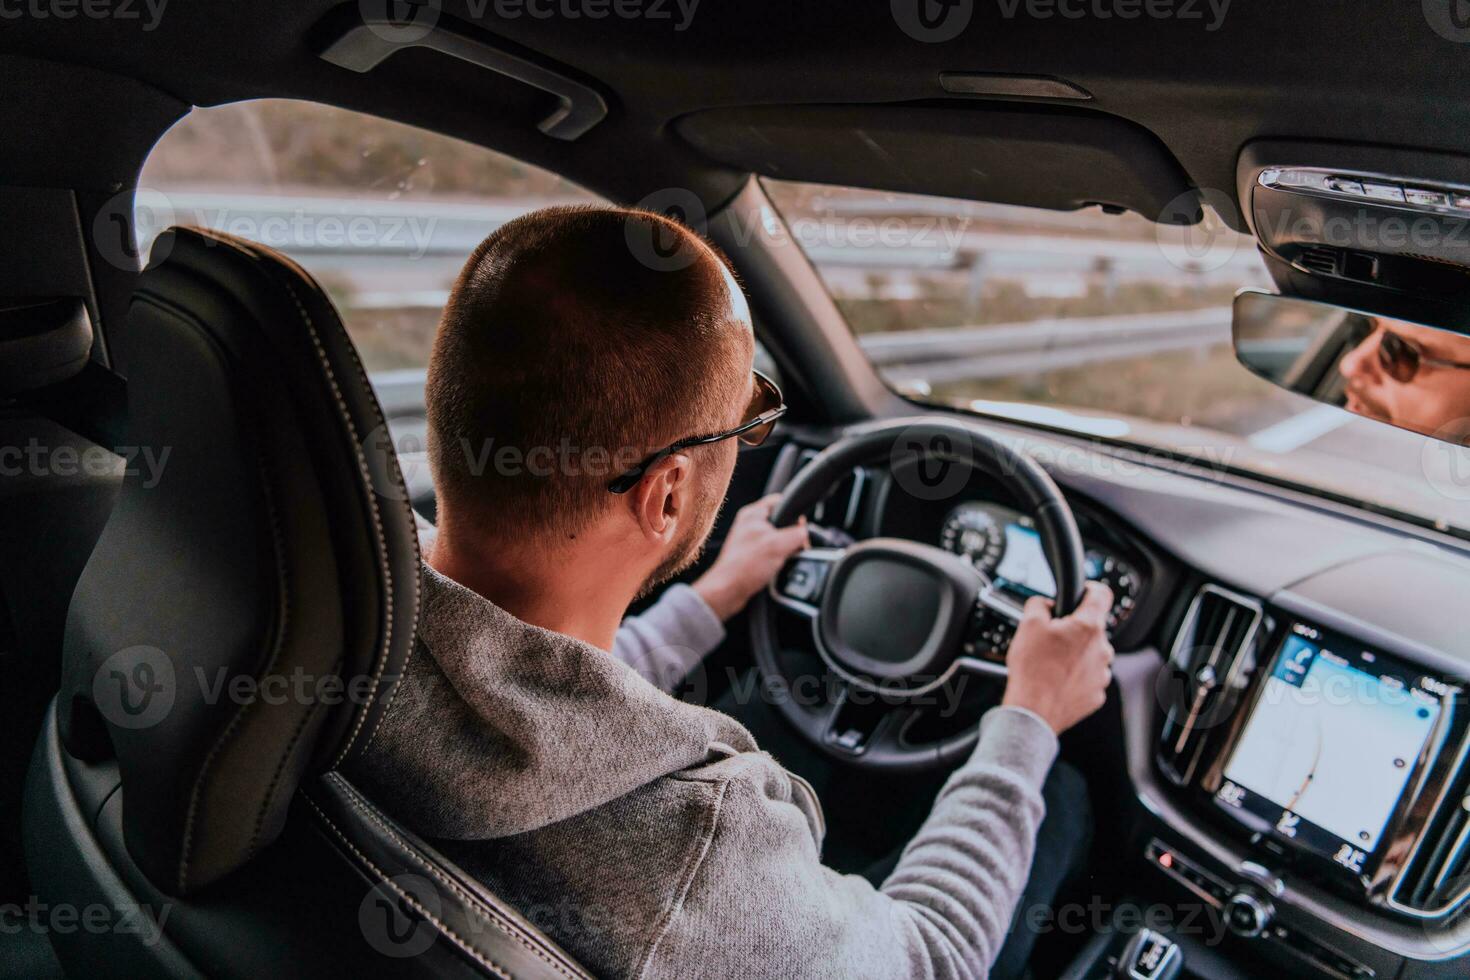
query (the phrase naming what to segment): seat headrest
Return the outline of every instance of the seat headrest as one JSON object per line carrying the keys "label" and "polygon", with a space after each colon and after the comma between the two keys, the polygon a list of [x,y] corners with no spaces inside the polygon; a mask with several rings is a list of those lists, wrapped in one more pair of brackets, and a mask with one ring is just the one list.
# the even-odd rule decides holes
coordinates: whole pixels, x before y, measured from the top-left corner
{"label": "seat headrest", "polygon": [[215,232],[175,228],[159,238],[133,299],[129,319],[129,441],[150,464],[129,467],[117,503],[76,587],[66,624],[58,721],[67,752],[87,763],[116,758],[122,783],[125,840],[130,855],[154,884],[175,896],[189,893],[241,866],[278,834],[302,776],[343,765],[368,743],[413,644],[418,605],[419,559],[413,518],[379,405],[337,313],[316,283],[293,263],[267,248]]}

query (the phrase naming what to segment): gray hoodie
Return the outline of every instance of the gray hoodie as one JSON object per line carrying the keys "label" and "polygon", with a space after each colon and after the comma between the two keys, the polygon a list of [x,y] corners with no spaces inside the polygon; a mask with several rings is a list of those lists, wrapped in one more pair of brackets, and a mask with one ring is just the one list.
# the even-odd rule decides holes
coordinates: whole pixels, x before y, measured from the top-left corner
{"label": "gray hoodie", "polygon": [[929,818],[881,888],[822,866],[823,812],[808,786],[759,750],[746,729],[724,714],[671,698],[630,667],[591,645],[525,623],[425,565],[419,641],[362,761],[350,774],[367,794],[535,922],[594,973],[606,977],[983,977],[1002,943],[1027,873],[1043,808],[1040,789],[1058,746],[1050,728],[1029,712],[1001,707],[986,714],[977,751],[946,783]]}

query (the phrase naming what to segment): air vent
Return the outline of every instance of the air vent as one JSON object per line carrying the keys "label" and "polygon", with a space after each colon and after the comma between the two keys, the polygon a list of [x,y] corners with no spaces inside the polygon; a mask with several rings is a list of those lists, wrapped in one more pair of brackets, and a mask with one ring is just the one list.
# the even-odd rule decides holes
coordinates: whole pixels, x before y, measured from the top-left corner
{"label": "air vent", "polygon": [[1298,264],[1309,271],[1319,274],[1336,276],[1340,274],[1339,252],[1335,249],[1323,246],[1310,246],[1302,249],[1298,256]]}
{"label": "air vent", "polygon": [[1466,760],[1470,742],[1468,738],[1461,748],[1454,773],[1441,795],[1392,890],[1391,903],[1401,910],[1425,917],[1436,917],[1450,913],[1470,899],[1470,767]]}
{"label": "air vent", "polygon": [[1158,690],[1168,710],[1158,746],[1159,763],[1166,776],[1181,786],[1193,779],[1206,748],[1224,728],[1254,667],[1254,642],[1262,617],[1262,608],[1256,601],[1208,584],[1200,590],[1187,613]]}
{"label": "air vent", "polygon": [[[836,483],[829,493],[813,507],[807,516],[814,523],[830,528],[838,528],[853,534],[860,516],[863,499],[869,480],[866,472],[861,468],[854,468],[851,473]],[[807,465],[818,455],[817,451],[808,449],[802,452],[797,465],[798,471]]]}

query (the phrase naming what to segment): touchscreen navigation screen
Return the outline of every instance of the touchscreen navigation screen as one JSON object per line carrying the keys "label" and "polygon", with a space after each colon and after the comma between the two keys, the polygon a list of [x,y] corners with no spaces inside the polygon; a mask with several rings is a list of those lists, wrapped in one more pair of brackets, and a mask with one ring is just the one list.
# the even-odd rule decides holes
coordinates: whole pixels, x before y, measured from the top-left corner
{"label": "touchscreen navigation screen", "polygon": [[1216,802],[1251,824],[1269,823],[1276,834],[1332,860],[1353,874],[1361,874],[1379,846],[1387,824],[1439,722],[1447,687],[1399,662],[1354,645],[1344,637],[1301,624],[1294,625],[1276,658],[1259,698],[1225,766]]}

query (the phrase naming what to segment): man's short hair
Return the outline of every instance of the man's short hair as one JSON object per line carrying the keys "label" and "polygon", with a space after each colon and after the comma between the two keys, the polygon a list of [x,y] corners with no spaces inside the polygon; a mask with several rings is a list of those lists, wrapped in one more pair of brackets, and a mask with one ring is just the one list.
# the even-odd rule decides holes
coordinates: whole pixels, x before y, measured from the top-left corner
{"label": "man's short hair", "polygon": [[[426,389],[430,461],[438,494],[493,534],[576,533],[615,498],[605,488],[612,479],[654,449],[686,436],[712,432],[734,425],[733,406],[742,406],[751,339],[745,327],[735,325],[722,257],[688,228],[652,212],[606,207],[556,207],[533,212],[503,225],[476,249],[461,272],[446,305],[431,356]],[[675,244],[656,253],[647,247],[660,242]]]}

